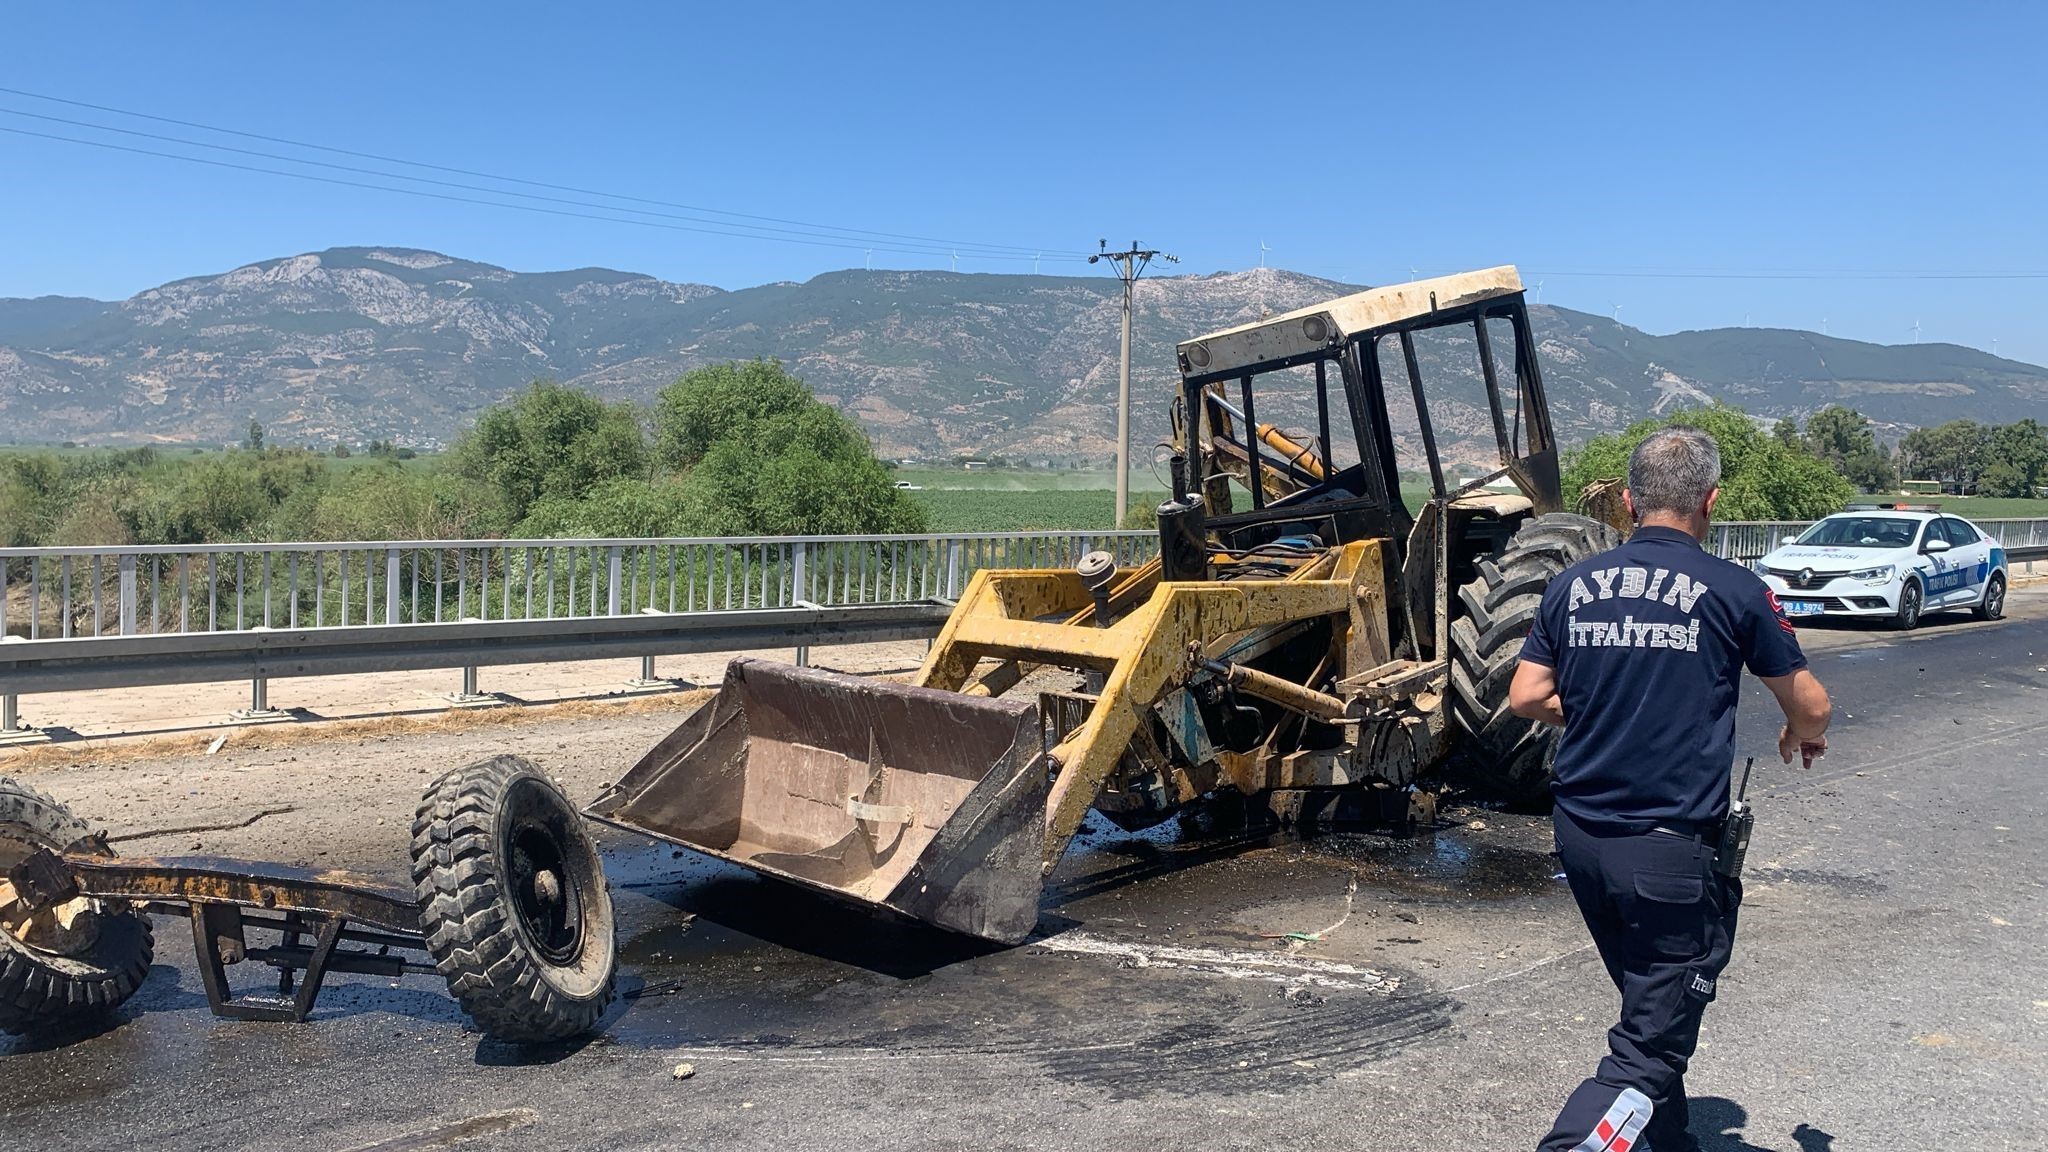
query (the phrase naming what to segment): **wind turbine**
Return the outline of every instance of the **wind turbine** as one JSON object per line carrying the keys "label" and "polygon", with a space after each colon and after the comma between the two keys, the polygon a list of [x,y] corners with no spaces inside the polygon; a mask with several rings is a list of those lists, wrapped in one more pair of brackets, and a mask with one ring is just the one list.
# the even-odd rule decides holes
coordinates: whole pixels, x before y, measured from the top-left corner
{"label": "wind turbine", "polygon": [[1829,322],[1827,317],[1823,317],[1821,320],[1821,329],[1824,336],[1828,335],[1828,324]]}
{"label": "wind turbine", "polygon": [[951,251],[951,270],[957,274],[957,248]]}
{"label": "wind turbine", "polygon": [[1619,313],[1622,309],[1622,305],[1617,303],[1613,305],[1613,319],[1618,325],[1619,319]]}
{"label": "wind turbine", "polygon": [[1916,320],[1912,328],[1913,338],[1912,343],[1918,345],[1921,326],[1920,321]]}
{"label": "wind turbine", "polygon": [[1043,253],[1035,253],[1033,260],[1033,276],[1039,274],[1040,259]]}
{"label": "wind turbine", "polygon": [[1419,270],[1411,265],[1410,271],[1411,277],[1411,282],[1419,279]]}
{"label": "wind turbine", "polygon": [[1540,305],[1544,282],[1545,281],[1539,280],[1535,287],[1535,302]]}
{"label": "wind turbine", "polygon": [[872,257],[873,249],[869,247],[866,251],[866,266],[867,270],[872,270]]}
{"label": "wind turbine", "polygon": [[1259,267],[1262,271],[1265,267],[1265,254],[1271,250],[1267,244],[1261,239],[1259,243],[1260,256],[1259,263]]}

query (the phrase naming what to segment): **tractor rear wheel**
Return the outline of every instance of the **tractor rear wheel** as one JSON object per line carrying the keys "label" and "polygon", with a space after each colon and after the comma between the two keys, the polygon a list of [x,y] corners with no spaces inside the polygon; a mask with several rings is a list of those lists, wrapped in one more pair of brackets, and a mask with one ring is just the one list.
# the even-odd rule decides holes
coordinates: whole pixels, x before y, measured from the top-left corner
{"label": "tractor rear wheel", "polygon": [[1457,590],[1462,610],[1451,623],[1450,712],[1462,741],[1450,765],[1453,777],[1520,809],[1540,809],[1548,802],[1550,767],[1556,744],[1555,729],[1517,716],[1509,709],[1508,691],[1523,644],[1549,582],[1567,567],[1622,543],[1620,533],[1598,521],[1574,514],[1554,513],[1525,520],[1499,553],[1476,562],[1477,577]]}
{"label": "tractor rear wheel", "polygon": [[147,916],[82,898],[32,914],[26,912],[5,880],[6,872],[39,848],[62,852],[88,835],[89,827],[47,794],[0,776],[0,1031],[25,1035],[106,1015],[130,997],[146,978],[153,956],[153,932]]}
{"label": "tractor rear wheel", "polygon": [[614,996],[617,958],[613,911],[600,860],[580,815],[559,786],[531,762],[516,756],[501,756],[446,774],[429,789],[418,809],[412,831],[413,874],[427,946],[455,998],[486,1035],[516,1044],[564,1041],[593,1031]]}

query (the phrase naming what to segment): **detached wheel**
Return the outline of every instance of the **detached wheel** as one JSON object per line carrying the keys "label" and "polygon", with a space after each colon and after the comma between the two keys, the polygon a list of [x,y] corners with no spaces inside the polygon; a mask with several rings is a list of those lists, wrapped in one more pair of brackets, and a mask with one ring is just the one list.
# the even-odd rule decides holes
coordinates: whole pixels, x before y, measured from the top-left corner
{"label": "detached wheel", "polygon": [[1971,610],[1977,620],[1996,620],[2002,618],[2005,604],[2006,584],[2004,573],[1993,573],[1988,582],[1980,604]]}
{"label": "detached wheel", "polygon": [[452,994],[481,1029],[494,1038],[520,1044],[566,1040],[593,1031],[613,997],[617,958],[612,907],[600,862],[581,816],[559,787],[529,760],[500,756],[447,774],[429,789],[418,808],[412,834],[413,874],[427,946]]}
{"label": "detached wheel", "polygon": [[17,899],[4,874],[39,848],[62,851],[86,836],[90,829],[53,798],[10,778],[0,777],[0,1031],[26,1035],[102,1018],[128,999],[143,983],[153,958],[153,932],[146,915],[83,898],[29,915]]}
{"label": "detached wheel", "polygon": [[1462,739],[1450,773],[1463,783],[1521,809],[1539,809],[1548,803],[1550,767],[1556,744],[1556,729],[1517,716],[1509,709],[1508,690],[1524,642],[1549,582],[1568,566],[1622,544],[1622,536],[1604,523],[1580,515],[1555,513],[1526,520],[1497,555],[1476,562],[1477,577],[1457,591],[1464,612],[1451,622],[1450,707],[1452,721]]}
{"label": "detached wheel", "polygon": [[1899,603],[1890,624],[1895,631],[1910,631],[1917,627],[1923,615],[1924,596],[1921,584],[1917,577],[1909,576],[1902,584]]}

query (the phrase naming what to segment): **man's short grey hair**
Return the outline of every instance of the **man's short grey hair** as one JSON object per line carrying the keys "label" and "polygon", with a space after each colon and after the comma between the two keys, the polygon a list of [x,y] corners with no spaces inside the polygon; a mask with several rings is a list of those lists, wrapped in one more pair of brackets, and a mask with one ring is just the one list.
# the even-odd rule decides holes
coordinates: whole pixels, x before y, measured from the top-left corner
{"label": "man's short grey hair", "polygon": [[1657,431],[1643,440],[1631,454],[1626,482],[1638,517],[1657,512],[1689,515],[1700,510],[1708,492],[1719,485],[1721,474],[1720,452],[1714,439],[1701,429],[1676,425]]}

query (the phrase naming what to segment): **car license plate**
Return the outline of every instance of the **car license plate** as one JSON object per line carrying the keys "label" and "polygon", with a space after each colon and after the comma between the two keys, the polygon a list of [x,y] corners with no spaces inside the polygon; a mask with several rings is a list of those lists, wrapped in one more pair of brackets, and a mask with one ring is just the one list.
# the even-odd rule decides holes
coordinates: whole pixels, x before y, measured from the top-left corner
{"label": "car license plate", "polygon": [[1817,616],[1824,614],[1824,606],[1822,602],[1801,600],[1784,600],[1783,604],[1788,616]]}

